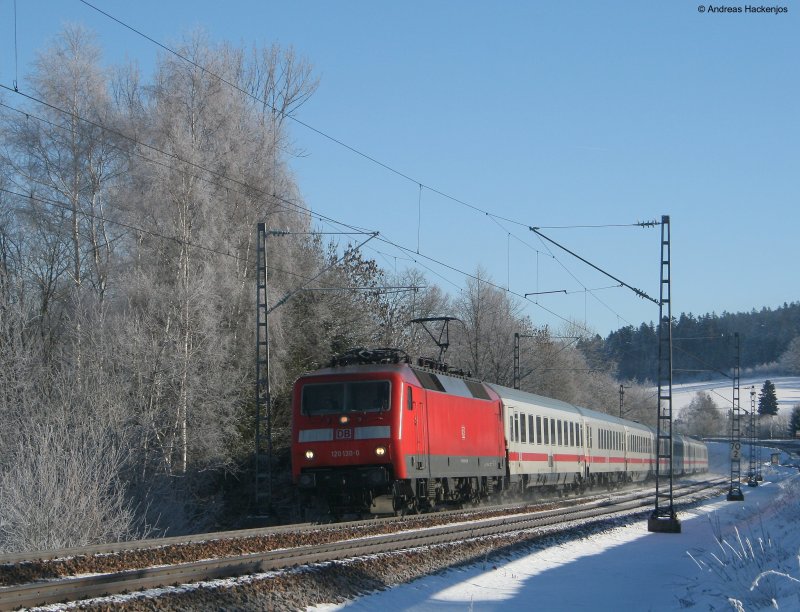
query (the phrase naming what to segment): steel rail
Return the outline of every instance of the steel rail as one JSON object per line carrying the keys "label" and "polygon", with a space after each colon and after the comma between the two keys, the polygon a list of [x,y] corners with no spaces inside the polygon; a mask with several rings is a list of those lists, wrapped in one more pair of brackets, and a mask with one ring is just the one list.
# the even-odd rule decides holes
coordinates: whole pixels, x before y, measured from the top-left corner
{"label": "steel rail", "polygon": [[[67,601],[75,601],[110,594],[138,591],[170,584],[193,582],[284,569],[289,567],[341,560],[372,554],[384,553],[449,543],[559,525],[565,527],[577,521],[588,519],[601,520],[651,506],[654,492],[633,493],[628,500],[599,499],[570,508],[525,513],[402,532],[307,546],[160,567],[129,570],[104,574],[39,582],[0,588],[0,611]],[[704,482],[684,486],[682,495],[689,495],[712,485],[724,483],[723,479],[718,482]]]}
{"label": "steel rail", "polygon": [[443,517],[520,508],[535,508],[540,505],[547,505],[555,502],[560,503],[578,504],[602,495],[594,492],[586,496],[574,498],[570,500],[561,499],[543,500],[494,505],[479,506],[419,515],[389,516],[331,523],[303,523],[198,534],[106,543],[75,547],[18,553],[10,553],[0,554],[0,565],[11,565],[102,554],[111,554],[204,543],[220,540],[242,539],[276,535],[287,533],[293,534],[323,530],[344,530],[352,528],[367,528],[388,523],[418,520],[423,517]]}

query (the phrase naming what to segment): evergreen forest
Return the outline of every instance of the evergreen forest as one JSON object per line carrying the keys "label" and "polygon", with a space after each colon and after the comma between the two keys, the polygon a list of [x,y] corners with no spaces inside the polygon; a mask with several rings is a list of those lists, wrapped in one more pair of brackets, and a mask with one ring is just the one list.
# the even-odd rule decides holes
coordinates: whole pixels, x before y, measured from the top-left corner
{"label": "evergreen forest", "polygon": [[[793,370],[785,366],[786,354],[793,340],[800,336],[800,302],[792,302],[775,309],[765,308],[745,313],[706,314],[698,316],[683,313],[673,321],[673,369],[675,382],[718,378],[721,374],[730,375],[738,357],[741,372],[760,370],[784,372]],[[622,379],[648,380],[655,381],[657,376],[658,342],[658,326],[653,322],[637,327],[627,326],[609,334],[602,343],[602,355],[618,364],[618,376]]]}

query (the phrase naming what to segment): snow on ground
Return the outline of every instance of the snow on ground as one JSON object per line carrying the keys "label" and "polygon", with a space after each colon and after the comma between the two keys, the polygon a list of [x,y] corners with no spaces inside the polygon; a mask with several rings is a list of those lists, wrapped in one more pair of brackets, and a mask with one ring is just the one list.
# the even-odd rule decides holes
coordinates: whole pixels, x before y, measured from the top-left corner
{"label": "snow on ground", "polygon": [[[800,474],[794,465],[774,466],[763,464],[764,481],[757,487],[743,486],[744,502],[727,502],[725,494],[679,514],[681,534],[649,534],[645,520],[551,547],[448,571],[338,605],[317,606],[309,609],[315,612],[393,610],[436,611],[550,611],[573,610],[601,611],[740,610],[800,610],[800,532],[795,525],[800,513]],[[724,475],[731,474],[727,443],[709,443],[711,470]],[[782,453],[783,462],[797,461]]]}
{"label": "snow on ground", "polygon": [[[793,407],[800,404],[800,377],[763,377],[759,378],[743,377],[740,381],[740,404],[742,409],[749,411],[751,403],[750,390],[753,386],[756,393],[756,407],[758,402],[758,398],[765,380],[769,379],[775,386],[778,403],[779,415],[788,417]],[[721,410],[728,410],[732,402],[733,393],[732,380],[716,380],[704,382],[673,385],[673,415],[680,416],[681,411],[688,405],[699,391],[707,391]]]}
{"label": "snow on ground", "polygon": [[[595,612],[616,611],[707,611],[800,610],[800,531],[796,524],[800,514],[800,473],[795,465],[800,460],[781,453],[781,466],[762,465],[763,482],[757,487],[743,486],[744,502],[728,502],[723,494],[695,508],[679,512],[681,534],[649,534],[645,520],[546,548],[529,550],[505,559],[492,559],[472,566],[456,568],[381,592],[361,597],[341,605],[326,605],[310,608],[313,612],[395,610],[447,612],[452,611],[540,611],[585,610]],[[699,390],[709,391],[722,410],[732,397],[731,380],[674,386],[673,409],[678,415]],[[774,377],[780,412],[787,415],[793,406],[800,403],[800,377]],[[730,476],[729,444],[709,443],[711,471]],[[749,387],[759,393],[765,379],[742,378],[740,386],[741,407],[749,411]],[[749,446],[742,445],[742,474],[748,471]],[[761,452],[767,460],[775,448]]]}

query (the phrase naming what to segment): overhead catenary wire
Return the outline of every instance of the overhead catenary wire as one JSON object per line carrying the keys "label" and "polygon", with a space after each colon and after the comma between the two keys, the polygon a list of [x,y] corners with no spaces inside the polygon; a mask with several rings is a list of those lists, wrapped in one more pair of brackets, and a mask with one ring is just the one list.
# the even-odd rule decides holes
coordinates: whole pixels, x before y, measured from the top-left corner
{"label": "overhead catenary wire", "polygon": [[637,295],[654,303],[659,306],[659,301],[645,293],[645,292],[630,285],[621,280],[599,267],[552,239],[546,236],[539,231],[539,228],[532,226],[528,228],[542,238],[552,243],[596,270],[626,287],[632,291]]}
{"label": "overhead catenary wire", "polygon": [[[87,0],[79,0],[83,4],[164,50],[245,95],[269,108],[274,112],[367,160],[402,178],[419,186],[419,213],[421,218],[421,197],[423,188],[444,198],[482,214],[490,218],[496,222],[500,220],[531,229],[530,224],[494,213],[474,205],[434,187],[430,186],[402,171],[319,129],[287,112],[277,108],[262,98],[243,89],[234,83],[179,52],[120,19],[101,9]],[[632,224],[608,224],[592,226],[587,225],[563,226],[561,227],[622,227],[637,226],[644,227],[653,226],[657,222],[645,222]],[[653,300],[641,291],[632,288],[638,295]],[[597,300],[614,314],[619,315],[600,299]],[[419,226],[418,229],[418,245],[417,252],[419,252]]]}
{"label": "overhead catenary wire", "polygon": [[275,113],[303,127],[366,160],[400,177],[444,198],[471,209],[489,217],[503,220],[527,228],[529,224],[490,212],[427,184],[359,149],[298,118],[291,114],[277,108],[268,101],[242,88],[174,49],[85,0],[78,0],[83,4],[139,36],[147,40],[165,51],[245,95],[269,108]]}
{"label": "overhead catenary wire", "polygon": [[[589,291],[593,298],[618,318],[629,324],[631,324],[615,310],[600,298],[594,294],[594,290],[588,289],[584,283],[558,258],[552,252],[547,245],[543,243],[548,252],[540,251],[526,241],[516,236],[506,228],[496,219],[491,219],[495,224],[509,236],[516,239],[525,246],[532,250],[536,253],[537,258],[536,271],[538,285],[539,264],[538,257],[540,253],[544,253],[554,260],[560,267],[582,287],[584,292]],[[631,224],[634,226],[640,224]],[[510,243],[508,246],[510,252]]]}
{"label": "overhead catenary wire", "polygon": [[[238,185],[256,191],[290,205],[299,210],[326,220],[337,225],[355,230],[368,232],[362,228],[341,222],[323,215],[319,215],[302,205],[255,187],[244,182],[185,159],[175,154],[168,153],[152,145],[142,142],[119,131],[78,115],[70,111],[65,110],[23,92],[13,92],[29,100],[43,105],[55,111],[68,115],[95,127],[108,131],[135,144],[140,145],[195,168],[209,173],[223,180],[229,180]],[[422,253],[415,253],[421,257],[435,264],[477,281],[481,282],[501,291],[505,291],[535,305],[546,312],[568,324],[578,324],[534,301],[529,300],[523,295],[512,291],[472,274],[466,272]],[[410,255],[415,254],[413,250],[398,244],[381,235],[378,240],[390,245]],[[144,231],[155,236],[160,235],[129,224],[118,224],[128,229]],[[180,241],[175,238],[161,235],[162,238]],[[221,255],[235,256],[231,253],[217,252]],[[192,245],[198,248],[210,249],[201,245]],[[0,88],[11,90],[7,86],[0,84]],[[116,223],[113,219],[103,219],[110,223]],[[26,194],[17,194],[21,197],[27,197]],[[590,333],[584,325],[583,330]],[[19,112],[24,113],[18,109],[13,109]]]}
{"label": "overhead catenary wire", "polygon": [[17,0],[14,0],[13,5],[13,32],[14,55],[14,72],[15,76],[13,82],[13,90],[18,91],[19,76],[18,71],[18,48],[17,25]]}
{"label": "overhead catenary wire", "polygon": [[[254,266],[255,261],[245,257],[186,240],[173,236],[166,235],[121,221],[110,219],[103,216],[85,211],[81,211],[81,215],[99,220],[109,224],[120,226],[133,232],[143,233],[152,237],[162,239],[180,244],[212,254],[227,257],[247,263]],[[0,187],[0,192],[19,197],[28,201],[34,201],[67,211],[72,212],[70,207],[60,202],[46,198],[16,192]],[[290,276],[296,277],[303,281],[313,281],[322,274],[310,278],[301,274],[272,266],[267,266],[270,270]],[[328,266],[326,270],[343,260],[344,255]],[[323,232],[323,234],[348,234],[344,232]],[[364,232],[350,232],[350,234],[364,234]],[[374,233],[368,240],[375,238]]]}
{"label": "overhead catenary wire", "polygon": [[[234,83],[217,74],[182,54],[167,46],[94,5],[87,1],[81,0],[82,3],[151,42],[171,54],[186,62],[212,77],[217,79],[247,96],[263,104],[274,112],[301,125],[371,161],[408,180],[414,182],[419,186],[420,194],[420,201],[419,205],[421,217],[421,193],[423,188],[455,202],[465,206],[490,218],[499,225],[499,220],[525,227],[531,227],[526,223],[505,217],[480,208],[435,188],[431,187],[416,179],[412,178],[406,174],[357,149],[298,119],[291,114],[276,108],[267,101],[241,88]],[[601,300],[593,295],[596,299],[619,318],[621,316]],[[225,177],[204,167],[204,171],[209,172],[227,180],[236,181],[230,177]],[[289,205],[304,209],[312,215],[320,217],[295,203],[289,201]],[[201,168],[198,165],[184,159],[183,162]],[[605,227],[621,226],[618,224],[610,224]],[[274,198],[281,199],[275,194],[269,194]],[[510,290],[510,278],[506,289]],[[94,124],[107,130],[105,126]],[[545,310],[555,315],[551,310]],[[532,302],[536,305],[541,307],[538,303]],[[566,321],[565,317],[558,317]],[[418,238],[418,248],[419,252],[419,235]],[[510,263],[509,265],[509,277],[510,275]],[[526,243],[518,238],[521,242]]]}
{"label": "overhead catenary wire", "polygon": [[[173,161],[184,163],[198,170],[212,174],[222,180],[230,181],[244,189],[251,190],[286,204],[319,220],[350,229],[359,231],[356,233],[371,233],[363,228],[348,224],[315,212],[303,205],[208,168],[200,164],[187,160],[176,154],[172,154],[152,145],[143,142],[113,128],[108,127],[46,102],[34,96],[20,92],[14,92],[33,102],[41,104],[53,110],[75,118],[92,126],[109,132],[132,143],[146,148],[162,155]],[[147,162],[152,163],[187,174],[221,188],[225,188],[222,184],[198,175],[189,173],[186,169],[177,169],[167,163],[137,154],[142,159]],[[115,223],[127,229],[141,231],[150,235],[157,236],[171,240],[179,240],[172,237],[166,236],[129,224],[125,224],[109,219],[101,219],[111,223]],[[4,107],[57,128],[68,129],[45,119],[31,114],[25,111],[7,105],[0,102],[0,106]],[[428,267],[424,266],[429,271],[460,289],[460,287]],[[210,250],[202,245],[189,245],[200,249]],[[418,260],[411,258],[416,265],[422,265]],[[229,253],[217,252],[221,255],[235,256]],[[24,194],[10,193],[22,197],[28,197]],[[57,207],[59,203],[55,201],[48,201]],[[237,193],[246,196],[245,192],[233,190]],[[10,89],[4,85],[0,84],[0,88]],[[459,269],[453,268],[457,273],[462,273]],[[423,254],[416,254],[421,257],[427,257]],[[387,242],[393,246],[395,243]]]}

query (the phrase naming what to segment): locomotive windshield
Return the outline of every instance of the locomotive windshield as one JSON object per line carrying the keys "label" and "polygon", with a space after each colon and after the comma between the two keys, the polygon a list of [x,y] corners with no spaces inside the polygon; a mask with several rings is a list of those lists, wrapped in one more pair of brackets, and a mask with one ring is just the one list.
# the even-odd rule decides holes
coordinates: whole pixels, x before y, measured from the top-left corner
{"label": "locomotive windshield", "polygon": [[302,391],[302,413],[308,415],[318,415],[351,412],[378,412],[388,410],[390,405],[390,381],[368,381],[366,382],[346,382],[312,383],[304,385]]}

